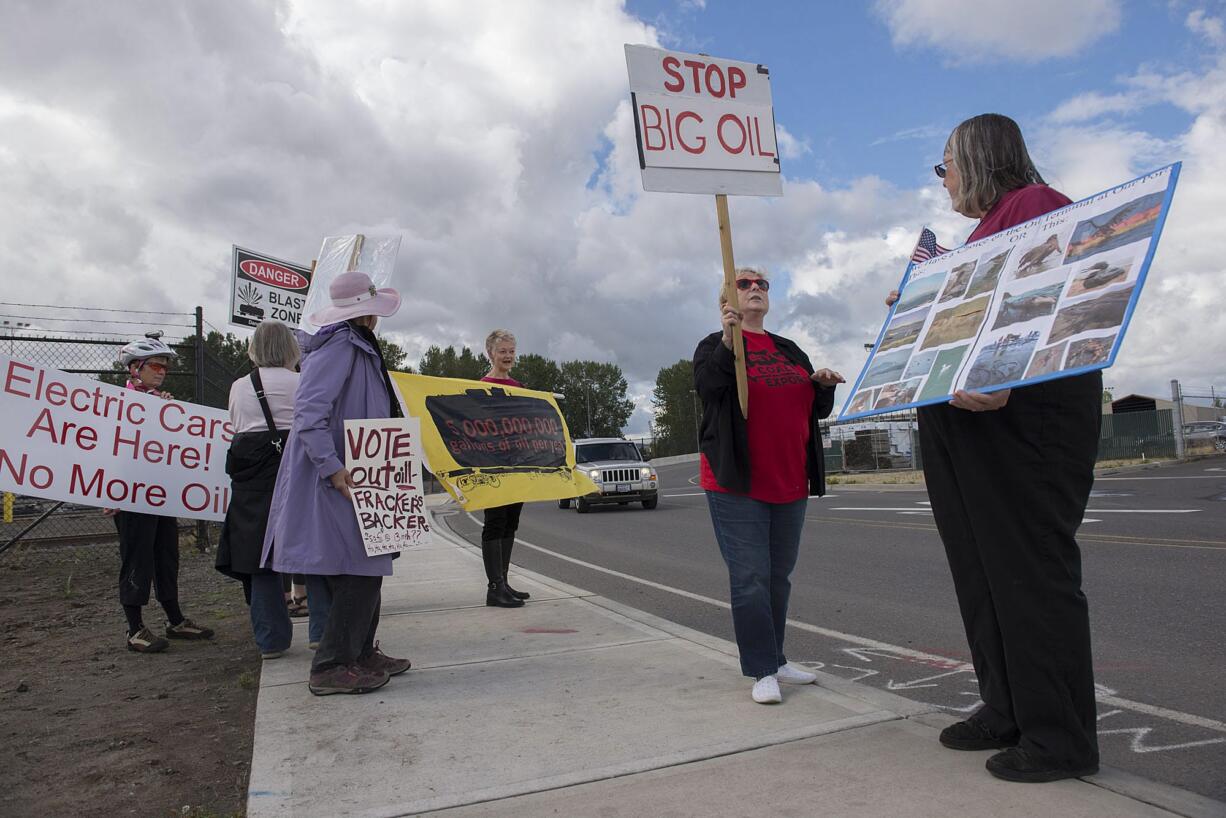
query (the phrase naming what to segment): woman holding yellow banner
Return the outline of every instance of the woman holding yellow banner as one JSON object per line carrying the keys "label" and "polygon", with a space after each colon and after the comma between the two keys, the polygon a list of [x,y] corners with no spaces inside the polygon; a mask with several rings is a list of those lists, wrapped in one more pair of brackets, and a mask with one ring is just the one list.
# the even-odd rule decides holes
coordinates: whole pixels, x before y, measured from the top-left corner
{"label": "woman holding yellow banner", "polygon": [[[531,594],[512,589],[506,581],[523,502],[485,509],[481,543],[483,559],[488,582],[486,605],[494,607],[521,607]],[[487,337],[485,345],[491,368],[481,381],[522,388],[521,383],[510,377],[510,370],[514,366],[516,355],[516,338],[509,330],[495,329]]]}

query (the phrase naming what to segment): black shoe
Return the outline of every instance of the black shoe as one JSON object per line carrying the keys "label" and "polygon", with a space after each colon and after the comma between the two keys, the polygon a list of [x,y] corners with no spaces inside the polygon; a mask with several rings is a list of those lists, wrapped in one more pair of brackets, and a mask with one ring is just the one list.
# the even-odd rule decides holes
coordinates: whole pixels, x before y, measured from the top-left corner
{"label": "black shoe", "polygon": [[1017,745],[1019,739],[1015,733],[1012,737],[1000,737],[993,733],[982,720],[973,716],[965,720],[951,725],[941,731],[939,740],[942,745],[951,749],[969,751],[1009,748]]}
{"label": "black shoe", "polygon": [[1078,778],[1095,774],[1100,770],[1097,763],[1081,767],[1072,768],[1062,767],[1036,757],[1023,748],[1013,747],[996,754],[989,758],[985,764],[987,771],[996,777],[1008,781],[1024,783],[1043,783],[1072,778]]}
{"label": "black shoe", "polygon": [[530,599],[530,593],[516,590],[507,584],[505,587],[511,595],[521,600],[525,600]]}
{"label": "black shoe", "polygon": [[524,604],[524,600],[514,596],[506,585],[505,580],[495,582],[491,582],[487,591],[486,606],[510,608],[522,607]]}

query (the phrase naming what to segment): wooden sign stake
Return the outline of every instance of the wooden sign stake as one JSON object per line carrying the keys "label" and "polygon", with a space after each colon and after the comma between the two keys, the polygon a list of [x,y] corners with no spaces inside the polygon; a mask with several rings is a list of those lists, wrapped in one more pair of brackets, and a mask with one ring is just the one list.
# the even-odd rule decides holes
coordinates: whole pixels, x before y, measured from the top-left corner
{"label": "wooden sign stake", "polygon": [[[726,194],[715,194],[724,276],[724,296],[729,304],[738,305],[738,301],[735,280],[735,270],[729,214]],[[743,417],[748,419],[748,397],[745,349],[742,328],[738,322],[733,331],[733,352],[735,359],[735,372],[739,404]]]}

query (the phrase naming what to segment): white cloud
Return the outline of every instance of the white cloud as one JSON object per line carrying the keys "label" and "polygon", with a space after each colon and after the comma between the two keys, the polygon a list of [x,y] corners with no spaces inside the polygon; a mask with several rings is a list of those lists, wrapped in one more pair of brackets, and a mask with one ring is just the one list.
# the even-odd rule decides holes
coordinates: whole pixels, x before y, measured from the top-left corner
{"label": "white cloud", "polygon": [[776,137],[781,159],[797,159],[812,152],[808,138],[798,138],[793,135],[781,124],[776,124]]}
{"label": "white cloud", "polygon": [[1226,31],[1224,27],[1222,18],[1210,16],[1203,10],[1197,9],[1189,13],[1185,22],[1189,29],[1203,37],[1212,44],[1219,47],[1226,46]]}
{"label": "white cloud", "polygon": [[1121,13],[1119,0],[1082,0],[1073,4],[1060,0],[1030,0],[1024,3],[1013,0],[876,0],[875,9],[889,27],[894,43],[899,46],[926,46],[944,52],[956,63],[987,61],[1003,58],[1030,62],[1071,55],[1119,27]]}

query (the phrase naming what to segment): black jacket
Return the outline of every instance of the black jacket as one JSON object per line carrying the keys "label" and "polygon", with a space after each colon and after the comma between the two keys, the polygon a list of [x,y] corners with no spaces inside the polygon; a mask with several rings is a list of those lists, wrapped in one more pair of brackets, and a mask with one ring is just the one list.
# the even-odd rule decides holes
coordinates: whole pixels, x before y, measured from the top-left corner
{"label": "black jacket", "polygon": [[[700,433],[700,451],[706,458],[719,485],[731,491],[744,494],[750,491],[750,462],[746,422],[740,411],[736,387],[734,355],[722,342],[722,332],[715,332],[703,339],[696,348],[693,360],[695,386],[703,406]],[[813,383],[815,395],[810,418],[811,424],[807,455],[807,469],[809,480],[809,495],[825,494],[824,459],[819,421],[829,416],[833,408],[835,388]],[[807,355],[792,340],[767,332],[783,356],[812,375],[814,370]]]}

